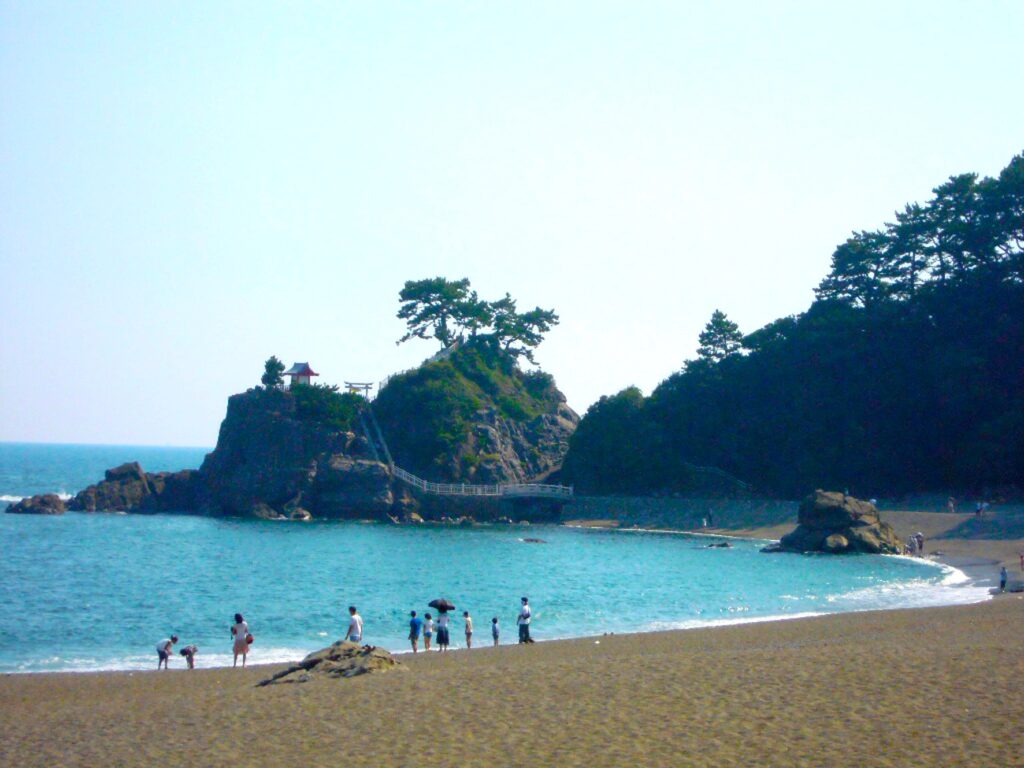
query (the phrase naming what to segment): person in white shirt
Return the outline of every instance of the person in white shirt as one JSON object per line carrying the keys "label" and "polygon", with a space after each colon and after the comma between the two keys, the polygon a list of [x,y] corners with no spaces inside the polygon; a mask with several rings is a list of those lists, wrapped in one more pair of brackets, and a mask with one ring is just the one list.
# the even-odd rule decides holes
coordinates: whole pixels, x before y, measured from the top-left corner
{"label": "person in white shirt", "polygon": [[465,611],[463,615],[465,624],[466,646],[469,650],[472,646],[473,624],[472,619],[468,611]]}
{"label": "person in white shirt", "polygon": [[521,597],[521,609],[517,619],[517,623],[519,631],[519,644],[534,642],[530,636],[530,625],[532,614],[527,597]]}
{"label": "person in white shirt", "polygon": [[431,647],[431,643],[435,626],[430,613],[426,613],[424,620],[423,631],[425,650],[429,651]]}
{"label": "person in white shirt", "polygon": [[162,667],[168,670],[168,662],[173,650],[173,645],[178,642],[179,637],[172,634],[170,638],[162,640],[157,644],[156,648],[158,655],[158,670]]}
{"label": "person in white shirt", "polygon": [[349,606],[350,620],[347,632],[344,639],[355,643],[361,642],[363,633],[363,621],[355,606]]}
{"label": "person in white shirt", "polygon": [[237,666],[238,657],[241,655],[244,669],[246,664],[246,660],[249,647],[249,627],[242,614],[236,613],[234,617],[235,622],[231,629],[231,634],[233,638],[233,652],[234,654],[233,667]]}

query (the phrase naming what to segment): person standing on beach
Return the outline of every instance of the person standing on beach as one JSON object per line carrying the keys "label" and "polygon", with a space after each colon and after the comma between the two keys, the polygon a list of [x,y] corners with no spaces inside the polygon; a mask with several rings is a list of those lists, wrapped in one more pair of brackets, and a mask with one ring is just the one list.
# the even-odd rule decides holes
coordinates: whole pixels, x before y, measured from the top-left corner
{"label": "person standing on beach", "polygon": [[1000,572],[1000,591],[1005,593],[1006,586],[1008,579],[1008,574],[1005,566],[1002,566]]}
{"label": "person standing on beach", "polygon": [[521,597],[521,609],[517,618],[517,622],[519,634],[519,643],[521,644],[534,642],[530,636],[530,625],[532,616],[532,612],[528,602],[528,597]]}
{"label": "person standing on beach", "polygon": [[423,628],[423,620],[417,617],[417,613],[414,609],[411,614],[409,639],[414,653],[418,652],[418,645],[420,634]]}
{"label": "person standing on beach", "polygon": [[349,606],[350,621],[344,640],[356,643],[361,643],[363,632],[363,621],[355,606]]}
{"label": "person standing on beach", "polygon": [[450,619],[446,610],[440,610],[437,625],[437,643],[439,651],[444,652],[448,650],[450,639],[449,627]]}
{"label": "person standing on beach", "polygon": [[249,647],[249,627],[242,614],[236,613],[234,617],[235,622],[231,629],[231,634],[233,638],[233,655],[234,653],[233,667],[236,667],[238,658],[241,654],[244,669],[246,663],[246,659]]}
{"label": "person standing on beach", "polygon": [[430,613],[426,613],[423,626],[423,630],[425,651],[429,651],[431,647],[431,642],[434,630],[434,623]]}
{"label": "person standing on beach", "polygon": [[170,638],[162,640],[157,644],[156,648],[158,655],[158,671],[161,667],[168,669],[168,662],[173,650],[173,645],[178,642],[178,636],[172,634]]}
{"label": "person standing on beach", "polygon": [[472,647],[473,626],[472,619],[468,611],[464,611],[463,617],[464,615],[466,644],[467,650]]}
{"label": "person standing on beach", "polygon": [[499,625],[497,617],[492,617],[492,634],[493,644],[496,648],[499,645],[500,631]]}

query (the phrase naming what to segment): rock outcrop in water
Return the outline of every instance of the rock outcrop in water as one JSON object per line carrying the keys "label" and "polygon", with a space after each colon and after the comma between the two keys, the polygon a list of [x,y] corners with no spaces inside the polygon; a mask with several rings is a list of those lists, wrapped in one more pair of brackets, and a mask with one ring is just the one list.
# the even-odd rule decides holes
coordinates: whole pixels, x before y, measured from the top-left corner
{"label": "rock outcrop in water", "polygon": [[798,525],[793,531],[783,536],[778,545],[766,551],[846,553],[853,552],[899,554],[902,550],[902,546],[891,525],[880,520],[877,508],[872,504],[841,493],[818,490],[802,502],[798,514]]}
{"label": "rock outcrop in water", "polygon": [[387,651],[379,647],[359,644],[345,641],[338,641],[330,646],[310,654],[301,661],[258,683],[258,687],[283,683],[299,683],[308,682],[318,677],[329,678],[348,678],[375,672],[384,672],[403,669],[398,661]]}
{"label": "rock outcrop in water", "polygon": [[139,512],[194,511],[200,506],[204,497],[204,489],[195,470],[184,470],[177,472],[146,473],[137,462],[129,462],[106,471],[104,480],[81,491],[67,503],[67,510],[93,512],[101,511]]}
{"label": "rock outcrop in water", "polygon": [[55,494],[42,494],[20,500],[9,505],[6,512],[14,514],[60,515],[66,511],[65,501]]}

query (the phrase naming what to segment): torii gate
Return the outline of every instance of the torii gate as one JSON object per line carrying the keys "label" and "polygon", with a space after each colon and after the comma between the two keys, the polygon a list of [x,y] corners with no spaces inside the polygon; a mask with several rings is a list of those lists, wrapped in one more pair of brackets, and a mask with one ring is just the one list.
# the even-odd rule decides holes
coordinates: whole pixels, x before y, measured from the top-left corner
{"label": "torii gate", "polygon": [[367,399],[369,399],[369,394],[373,385],[372,383],[350,382],[346,381],[344,382],[347,392],[355,394],[362,394]]}

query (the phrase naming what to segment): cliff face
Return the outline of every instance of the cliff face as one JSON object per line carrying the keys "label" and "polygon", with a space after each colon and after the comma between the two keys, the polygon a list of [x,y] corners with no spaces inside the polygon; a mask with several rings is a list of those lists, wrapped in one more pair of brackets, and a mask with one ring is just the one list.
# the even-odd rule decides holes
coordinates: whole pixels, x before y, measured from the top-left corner
{"label": "cliff face", "polygon": [[279,516],[304,518],[306,512],[317,518],[351,518],[380,516],[390,509],[393,501],[387,468],[369,456],[365,438],[350,431],[338,429],[299,417],[295,397],[289,392],[274,390],[251,390],[229,398],[227,414],[221,426],[216,449],[208,455],[200,470],[208,492],[208,511],[213,514],[270,517]]}
{"label": "cliff face", "polygon": [[542,373],[521,373],[508,359],[490,357],[470,346],[461,348],[446,360],[431,362],[391,380],[372,405],[397,465],[435,482],[496,483],[542,482],[560,468],[579,418],[566,403],[550,376]]}

